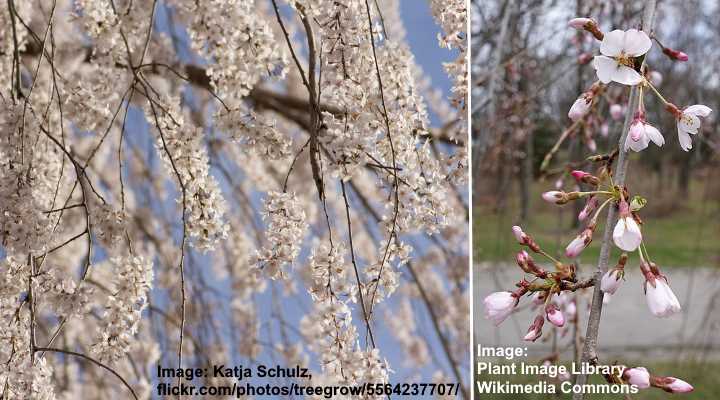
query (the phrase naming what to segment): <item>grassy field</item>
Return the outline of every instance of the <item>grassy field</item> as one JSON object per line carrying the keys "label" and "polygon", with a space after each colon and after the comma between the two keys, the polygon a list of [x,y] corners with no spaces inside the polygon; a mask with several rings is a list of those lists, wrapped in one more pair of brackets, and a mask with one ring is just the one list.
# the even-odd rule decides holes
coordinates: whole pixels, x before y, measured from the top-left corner
{"label": "grassy field", "polygon": [[[630,396],[634,400],[656,400],[674,398],[690,400],[699,400],[720,399],[720,364],[712,363],[708,364],[680,363],[665,362],[646,365],[653,374],[678,377],[692,384],[695,389],[692,393],[672,395],[656,388],[643,389],[637,394]],[[547,395],[531,394],[527,395],[507,394],[480,394],[476,393],[476,398],[486,400],[524,400],[569,399],[573,396],[569,394]],[[539,378],[532,376],[510,375],[512,376],[494,375],[492,376],[479,376],[480,379],[498,380],[502,382],[507,381],[514,383],[537,383]],[[586,395],[587,400],[599,400],[624,399],[624,395]],[[593,376],[589,383],[605,383],[601,377]]]}
{"label": "grassy field", "polygon": [[[720,204],[717,200],[709,201],[700,184],[691,185],[690,199],[681,202],[671,198],[650,197],[648,205],[639,213],[644,220],[643,231],[644,239],[652,260],[662,266],[682,267],[693,266],[720,266],[720,230],[718,222],[718,212]],[[473,218],[473,248],[476,262],[489,261],[499,261],[514,262],[514,255],[520,249],[511,232],[511,226],[519,222],[519,206],[516,200],[509,201],[504,211],[493,210],[494,201],[482,198],[475,203]],[[529,219],[521,224],[524,230],[531,235],[545,250],[554,255],[562,255],[566,246],[582,228],[571,228],[575,217],[572,204],[561,206],[549,204],[541,200],[540,195],[550,185],[535,183],[532,188],[531,210]],[[593,242],[581,255],[580,260],[582,264],[593,264],[597,262],[605,219],[603,214],[599,219]],[[616,260],[619,255],[618,249],[614,247],[611,260]],[[631,262],[637,262],[637,252],[631,256]]]}

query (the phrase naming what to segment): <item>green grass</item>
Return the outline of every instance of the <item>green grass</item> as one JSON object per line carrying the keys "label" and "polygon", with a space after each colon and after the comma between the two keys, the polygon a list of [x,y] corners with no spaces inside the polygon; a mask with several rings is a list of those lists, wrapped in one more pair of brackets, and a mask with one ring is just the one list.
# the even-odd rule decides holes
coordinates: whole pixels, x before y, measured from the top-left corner
{"label": "green grass", "polygon": [[[692,400],[720,399],[720,363],[704,363],[706,364],[667,362],[655,362],[651,364],[639,364],[646,366],[651,373],[666,376],[674,376],[682,379],[692,384],[695,390],[691,393],[672,395],[656,388],[645,389],[630,397],[634,400],[655,400],[672,398]],[[525,400],[570,399],[571,395],[561,393],[557,395],[539,394],[520,395],[516,394],[480,394],[476,393],[475,398],[485,400]],[[510,375],[483,375],[475,377],[481,380],[485,379],[489,380],[508,381],[512,383],[536,383],[540,378],[536,376]],[[586,395],[587,400],[601,400],[624,399],[624,395]],[[604,383],[603,377],[592,376],[589,383]]]}
{"label": "green grass", "polygon": [[[720,233],[717,222],[717,212],[720,202],[707,200],[700,189],[692,189],[688,200],[682,202],[669,196],[660,199],[649,197],[649,204],[639,213],[644,222],[643,229],[644,240],[652,260],[662,266],[680,267],[697,266],[718,266],[720,259]],[[513,196],[503,212],[498,212],[489,206],[490,201],[476,203],[473,216],[473,246],[475,261],[499,261],[514,262],[514,255],[520,248],[511,232],[511,226],[518,223],[519,206]],[[572,223],[575,218],[573,203],[561,206],[546,203],[540,199],[540,193],[551,185],[535,183],[532,188],[531,211],[528,220],[520,224],[547,252],[555,256],[562,256],[567,245],[582,228],[572,228]],[[603,213],[599,219],[593,242],[581,255],[580,260],[582,264],[595,264],[598,258],[605,220]],[[611,260],[616,260],[620,253],[613,245]],[[631,262],[637,262],[637,252],[631,256]]]}

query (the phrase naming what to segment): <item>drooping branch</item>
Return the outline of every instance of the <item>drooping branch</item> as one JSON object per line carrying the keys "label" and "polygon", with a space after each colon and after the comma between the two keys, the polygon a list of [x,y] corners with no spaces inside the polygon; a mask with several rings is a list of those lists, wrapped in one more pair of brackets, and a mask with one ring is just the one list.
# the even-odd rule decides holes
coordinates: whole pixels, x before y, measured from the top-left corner
{"label": "drooping branch", "polygon": [[[591,362],[597,359],[598,336],[603,303],[604,294],[598,284],[594,288],[581,362]],[[622,188],[625,182],[628,166],[628,152],[623,148],[629,131],[629,127],[633,119],[634,112],[638,105],[640,93],[637,86],[632,86],[625,119],[619,141],[619,152],[614,174],[614,184]],[[607,270],[612,242],[612,234],[618,215],[616,207],[611,207],[608,211],[600,254],[594,280],[598,282]],[[648,34],[652,31],[654,20],[656,4],[656,0],[645,0],[642,24],[642,30]],[[576,384],[581,385],[587,383],[588,375],[582,374],[577,377]],[[573,395],[573,400],[584,400],[584,393],[578,392]]]}

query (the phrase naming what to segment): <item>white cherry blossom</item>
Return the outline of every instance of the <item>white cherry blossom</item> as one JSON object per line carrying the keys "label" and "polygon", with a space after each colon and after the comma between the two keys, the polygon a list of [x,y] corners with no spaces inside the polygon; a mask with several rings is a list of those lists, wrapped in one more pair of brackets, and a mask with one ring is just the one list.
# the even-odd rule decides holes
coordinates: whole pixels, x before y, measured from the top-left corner
{"label": "white cherry blossom", "polygon": [[626,85],[636,85],[640,83],[643,78],[634,68],[634,58],[641,56],[648,52],[652,44],[648,35],[641,31],[635,29],[631,29],[626,31],[619,30],[615,30],[605,34],[601,44],[600,50],[602,55],[594,57],[593,65],[596,70],[598,78],[604,83],[616,82]]}
{"label": "white cherry blossom", "polygon": [[706,117],[713,111],[708,106],[698,104],[689,106],[682,110],[677,116],[677,123],[678,137],[681,148],[685,151],[689,151],[692,147],[692,141],[690,135],[696,135],[701,124],[700,117]]}

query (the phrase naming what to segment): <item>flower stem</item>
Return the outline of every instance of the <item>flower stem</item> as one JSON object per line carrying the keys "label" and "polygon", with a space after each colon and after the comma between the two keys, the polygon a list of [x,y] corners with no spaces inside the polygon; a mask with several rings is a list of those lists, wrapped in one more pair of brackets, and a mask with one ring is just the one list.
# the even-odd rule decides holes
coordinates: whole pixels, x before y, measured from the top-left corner
{"label": "flower stem", "polygon": [[656,95],[665,105],[669,104],[669,103],[659,92],[647,79],[644,81],[645,85],[646,85],[652,89],[652,90]]}

